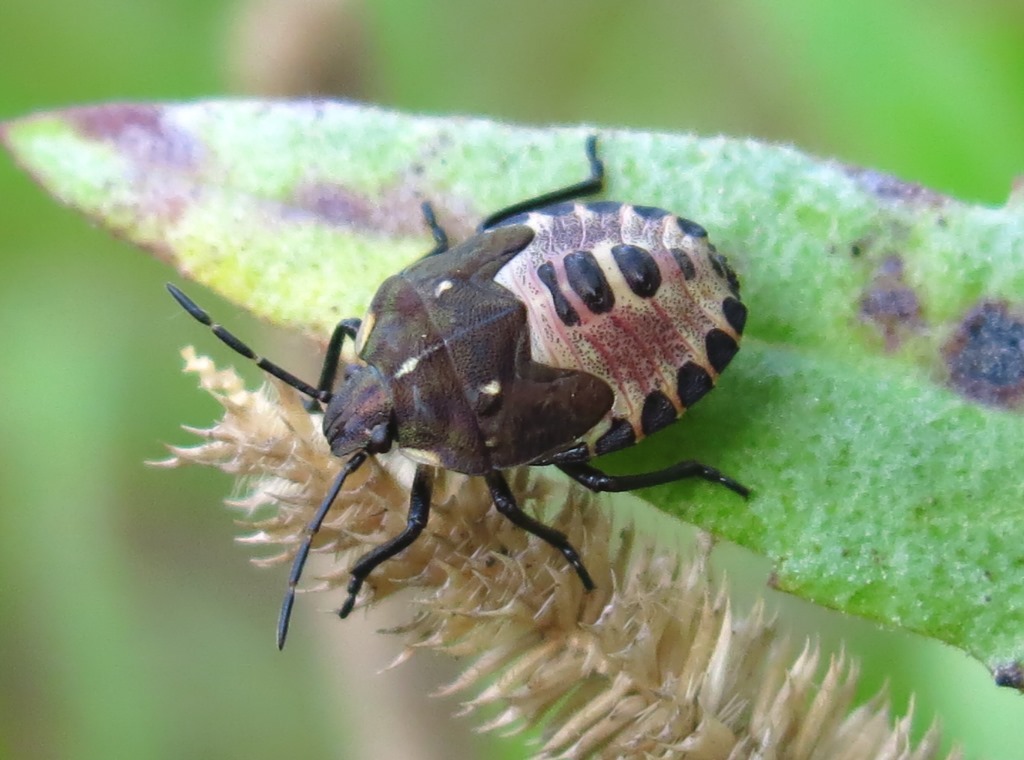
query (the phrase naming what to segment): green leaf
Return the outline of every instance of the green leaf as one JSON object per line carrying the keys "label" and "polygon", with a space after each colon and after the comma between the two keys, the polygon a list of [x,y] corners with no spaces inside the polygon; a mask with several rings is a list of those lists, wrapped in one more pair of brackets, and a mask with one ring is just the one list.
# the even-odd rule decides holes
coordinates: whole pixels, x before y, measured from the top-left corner
{"label": "green leaf", "polygon": [[720,468],[755,489],[749,502],[703,482],[684,482],[643,492],[658,507],[773,559],[777,587],[825,605],[932,636],[968,651],[1012,685],[1024,659],[1024,420],[1024,222],[1020,192],[1001,210],[968,205],[880,174],[810,158],[792,149],[749,141],[590,128],[527,129],[474,119],[417,117],[342,103],[213,102],[179,105],[112,105],[35,115],[7,123],[2,136],[17,160],[59,199],[270,321],[325,337],[340,317],[360,315],[379,282],[431,247],[418,203],[429,198],[453,239],[463,238],[488,211],[586,177],[583,137],[595,131],[608,172],[607,198],[667,208],[702,224],[739,273],[750,314],[744,347],[713,394],[682,422],[609,462],[614,469],[638,471],[691,455]]}

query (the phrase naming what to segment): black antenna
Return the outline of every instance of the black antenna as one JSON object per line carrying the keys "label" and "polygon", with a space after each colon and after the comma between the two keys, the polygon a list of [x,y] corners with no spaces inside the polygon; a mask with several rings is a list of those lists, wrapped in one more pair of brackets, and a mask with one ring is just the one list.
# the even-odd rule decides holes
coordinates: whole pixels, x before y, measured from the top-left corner
{"label": "black antenna", "polygon": [[346,463],[336,478],[330,490],[303,532],[303,540],[295,556],[289,576],[288,587],[280,612],[277,629],[277,645],[279,650],[283,649],[287,635],[298,582],[301,576],[310,551],[313,539],[320,529],[327,514],[348,476],[364,463],[368,456],[367,451],[357,451]]}
{"label": "black antenna", "polygon": [[195,319],[210,328],[219,339],[236,352],[255,362],[262,369],[302,393],[324,404],[328,403],[332,397],[330,391],[319,389],[303,381],[276,364],[258,355],[246,344],[222,326],[214,322],[208,314],[173,284],[167,282],[166,287],[175,300]]}
{"label": "black antenna", "polygon": [[[368,456],[367,451],[357,451],[346,463],[335,480],[329,492],[304,530],[302,542],[297,552],[289,575],[288,586],[280,613],[277,630],[277,644],[279,649],[283,648],[286,639],[297,586],[310,552],[313,539],[320,529],[327,514],[348,476],[364,463]],[[210,315],[170,282],[166,287],[175,300],[195,319],[208,327],[224,343],[233,350],[256,363],[260,368],[316,401],[326,404],[331,401],[332,395],[330,391],[316,388],[293,375],[278,365],[258,355],[246,344],[221,325],[212,321]]]}

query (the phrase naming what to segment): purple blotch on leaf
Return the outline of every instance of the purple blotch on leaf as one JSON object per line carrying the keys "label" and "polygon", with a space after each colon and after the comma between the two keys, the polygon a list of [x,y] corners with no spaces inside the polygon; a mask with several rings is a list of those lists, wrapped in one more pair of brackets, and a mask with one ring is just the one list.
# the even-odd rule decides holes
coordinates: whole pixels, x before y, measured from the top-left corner
{"label": "purple blotch on leaf", "polygon": [[165,108],[156,105],[136,104],[114,104],[73,109],[66,112],[66,117],[82,136],[92,140],[111,143],[134,163],[145,165],[162,165],[188,170],[195,170],[203,155],[201,144],[192,134],[168,121]]}

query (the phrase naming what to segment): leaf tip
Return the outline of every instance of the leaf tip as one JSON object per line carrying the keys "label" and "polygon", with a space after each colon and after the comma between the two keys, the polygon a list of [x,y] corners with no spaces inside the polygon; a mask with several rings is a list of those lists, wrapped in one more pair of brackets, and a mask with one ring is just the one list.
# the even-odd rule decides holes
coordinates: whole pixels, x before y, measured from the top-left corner
{"label": "leaf tip", "polygon": [[77,145],[101,144],[111,147],[124,158],[143,167],[155,165],[168,165],[183,169],[193,169],[203,154],[202,147],[194,135],[174,122],[169,116],[176,106],[166,104],[121,102],[96,105],[81,106],[26,115],[0,124],[0,138],[14,155],[25,152],[32,143],[50,137],[55,133],[65,136],[71,135]]}

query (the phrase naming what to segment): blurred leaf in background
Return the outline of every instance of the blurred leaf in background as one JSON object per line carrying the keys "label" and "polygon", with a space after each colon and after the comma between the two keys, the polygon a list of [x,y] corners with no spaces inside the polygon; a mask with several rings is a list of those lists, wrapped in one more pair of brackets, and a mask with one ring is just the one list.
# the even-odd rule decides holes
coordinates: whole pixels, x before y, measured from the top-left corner
{"label": "blurred leaf in background", "polygon": [[[3,476],[0,480],[0,595],[5,623],[0,629],[0,751],[19,757],[380,756],[372,740],[427,721],[440,744],[390,752],[405,757],[493,756],[494,746],[521,757],[507,742],[450,738],[466,732],[467,724],[444,716],[455,707],[421,698],[443,674],[409,686],[410,666],[376,677],[390,656],[388,648],[359,629],[389,624],[376,613],[364,624],[308,613],[284,656],[273,651],[273,617],[283,579],[248,568],[245,551],[232,546],[232,520],[218,505],[229,485],[215,476],[146,470],[139,462],[161,456],[160,441],[180,441],[177,424],[206,422],[216,411],[179,372],[178,348],[196,334],[161,288],[169,269],[92,229],[36,190],[9,162],[0,162],[0,310],[4,332]],[[1024,10],[1010,3],[946,2],[926,8],[904,0],[847,6],[812,2],[703,4],[527,1],[510,6],[461,0],[429,4],[400,1],[214,3],[157,1],[126,6],[85,0],[73,5],[8,0],[0,30],[0,118],[82,102],[192,98],[235,91],[355,95],[403,109],[475,113],[538,123],[583,121],[756,137],[795,143],[805,150],[889,172],[965,199],[1001,204],[1024,164],[1024,45]],[[996,690],[983,669],[963,656],[912,637],[886,632],[789,600],[785,605],[787,623],[847,643],[864,664],[863,697],[890,680],[897,711],[916,692],[919,732],[934,714],[971,757],[1024,758],[1024,707],[1018,695]],[[223,303],[208,303],[240,333],[288,366],[311,367],[317,360],[293,336],[271,336]],[[755,568],[730,568],[732,579],[758,587]],[[381,695],[382,682],[407,693]]]}

